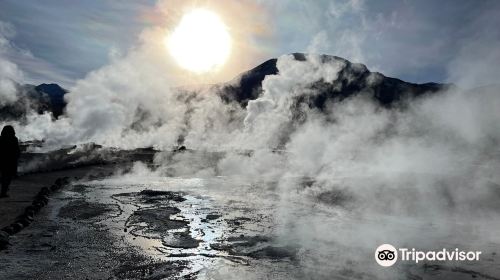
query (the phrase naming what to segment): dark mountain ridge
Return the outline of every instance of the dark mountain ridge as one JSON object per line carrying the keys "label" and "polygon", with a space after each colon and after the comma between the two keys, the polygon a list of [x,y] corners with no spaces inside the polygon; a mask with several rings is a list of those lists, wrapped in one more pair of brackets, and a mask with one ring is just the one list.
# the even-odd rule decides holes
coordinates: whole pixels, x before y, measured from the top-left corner
{"label": "dark mountain ridge", "polygon": [[[396,78],[387,77],[380,73],[376,72],[370,72],[365,65],[357,63],[352,63],[345,59],[336,56],[324,55],[319,55],[319,62],[324,64],[328,63],[337,62],[344,65],[340,71],[336,80],[332,82],[318,81],[310,85],[310,89],[315,89],[318,94],[312,97],[304,97],[298,102],[306,102],[312,107],[322,109],[328,100],[341,100],[350,96],[361,93],[370,95],[383,106],[390,106],[397,102],[407,98],[411,98],[420,96],[424,94],[434,93],[452,86],[451,84],[427,83],[419,84],[406,82]],[[267,75],[276,75],[279,71],[276,65],[278,59],[271,59],[242,74],[234,80],[223,87],[219,94],[224,101],[229,102],[234,101],[239,103],[245,107],[249,101],[258,98],[262,90],[262,82]],[[303,53],[292,53],[294,59],[298,61],[307,61],[308,55]]]}
{"label": "dark mountain ridge", "polygon": [[[340,57],[327,55],[320,55],[316,57],[320,64],[335,63],[342,65],[336,80],[328,82],[322,80],[309,84],[310,89],[314,89],[315,95],[305,95],[296,97],[296,104],[306,103],[309,107],[323,110],[328,102],[338,101],[357,94],[367,94],[384,106],[391,106],[399,101],[437,92],[452,86],[448,84],[430,83],[418,84],[406,82],[396,78],[387,77],[377,72],[370,72],[365,65],[351,62]],[[63,114],[66,104],[64,97],[68,91],[56,84],[42,84],[38,85],[17,85],[19,99],[14,103],[0,108],[0,120],[18,120],[26,116],[27,112],[34,111],[38,113],[51,112],[55,119]],[[278,74],[277,59],[273,58],[240,75],[228,83],[215,85],[214,89],[225,103],[236,102],[245,108],[249,101],[257,99],[262,94],[262,83],[266,76]],[[308,55],[303,53],[293,53],[293,58],[298,61],[308,61]]]}
{"label": "dark mountain ridge", "polygon": [[35,112],[39,114],[42,114],[46,112],[51,112],[55,119],[56,118],[63,114],[66,104],[64,100],[64,96],[68,91],[56,84],[41,84],[37,86],[28,84],[22,85],[16,83],[17,95],[18,99],[13,103],[0,107],[0,120],[9,121],[13,120],[22,121],[29,112]]}
{"label": "dark mountain ridge", "polygon": [[51,105],[51,111],[56,118],[63,114],[64,109],[66,105],[64,98],[65,94],[69,92],[64,89],[57,84],[52,83],[52,84],[44,84],[39,85],[35,87],[35,90],[42,95],[48,96],[49,101]]}

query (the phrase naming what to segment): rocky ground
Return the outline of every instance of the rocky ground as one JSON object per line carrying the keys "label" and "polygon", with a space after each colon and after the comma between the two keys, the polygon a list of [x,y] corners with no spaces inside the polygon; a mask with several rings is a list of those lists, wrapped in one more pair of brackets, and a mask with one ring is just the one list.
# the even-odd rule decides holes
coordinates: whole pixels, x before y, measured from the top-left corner
{"label": "rocky ground", "polygon": [[[469,225],[448,221],[443,225],[391,216],[369,221],[356,216],[349,206],[335,207],[331,204],[342,205],[343,197],[335,193],[324,193],[315,200],[303,196],[287,198],[285,206],[274,182],[250,183],[243,178],[216,176],[163,176],[156,174],[127,173],[131,160],[122,160],[135,153],[126,152],[127,157],[114,150],[114,156],[106,157],[107,161],[90,164],[77,164],[79,156],[72,153],[74,159],[69,166],[44,164],[46,170],[21,176],[13,187],[12,198],[0,202],[0,209],[7,225],[15,219],[14,213],[21,212],[30,204],[40,187],[49,185],[62,176],[70,178],[71,183],[49,194],[49,203],[38,212],[29,226],[10,236],[10,245],[0,251],[0,279],[472,279],[500,279],[500,264],[497,253],[500,246],[493,239],[494,231],[477,231],[473,220]],[[400,265],[388,269],[379,267],[373,258],[379,228],[394,228],[394,236],[418,236],[423,240],[433,240],[440,246],[468,246],[483,249],[484,259],[479,263],[425,263],[421,265]],[[150,163],[152,151],[140,150],[134,159]],[[52,155],[44,155],[46,162],[51,162]]]}
{"label": "rocky ground", "polygon": [[[249,209],[237,201],[230,202],[233,211],[228,211],[211,198],[178,190],[173,191],[158,187],[158,181],[149,185],[114,185],[113,181],[90,180],[85,183],[75,183],[51,197],[49,205],[36,215],[36,220],[28,227],[11,237],[9,246],[0,253],[1,268],[0,278],[12,279],[195,279],[202,275],[214,273],[210,267],[225,265],[249,268],[252,261],[282,261],[287,265],[293,263],[298,249],[277,244],[259,225],[270,224],[262,210]],[[186,191],[199,185],[196,180],[177,179],[177,182],[164,182],[167,186],[178,182]],[[281,273],[287,274],[284,268]]]}

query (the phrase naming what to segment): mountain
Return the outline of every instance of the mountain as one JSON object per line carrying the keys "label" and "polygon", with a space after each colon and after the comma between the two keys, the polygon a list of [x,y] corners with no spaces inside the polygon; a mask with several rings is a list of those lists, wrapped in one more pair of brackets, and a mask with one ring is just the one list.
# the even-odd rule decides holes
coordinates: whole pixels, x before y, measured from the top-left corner
{"label": "mountain", "polygon": [[[449,84],[429,83],[418,84],[406,82],[395,78],[387,77],[377,72],[370,72],[365,65],[351,62],[340,57],[327,55],[319,55],[316,62],[322,64],[334,63],[343,65],[335,81],[327,82],[322,80],[309,84],[310,89],[314,89],[315,95],[305,95],[296,97],[296,104],[304,103],[313,108],[324,109],[329,102],[341,100],[356,94],[362,94],[369,95],[383,106],[392,106],[400,101],[418,97],[425,94],[431,94],[453,86]],[[64,96],[68,91],[56,84],[41,84],[37,86],[31,85],[18,85],[18,101],[11,105],[0,107],[0,120],[9,120],[22,118],[30,109],[40,113],[51,112],[56,119],[63,114],[65,106]],[[225,103],[235,102],[245,108],[249,101],[257,99],[262,92],[262,82],[266,76],[278,74],[277,59],[273,58],[238,76],[230,82],[214,85],[214,89]],[[293,58],[298,61],[304,61],[308,60],[308,55],[303,53],[293,53]]]}
{"label": "mountain", "polygon": [[[338,79],[330,83],[323,81],[318,81],[310,85],[310,88],[315,90],[318,94],[311,96],[307,96],[299,97],[298,102],[305,102],[311,107],[323,109],[328,101],[333,100],[341,100],[356,94],[369,94],[383,106],[390,106],[407,98],[412,98],[427,94],[431,94],[450,87],[450,84],[428,83],[418,84],[406,82],[399,79],[384,76],[383,74],[376,72],[370,72],[365,65],[357,63],[352,63],[345,59],[336,56],[324,55],[319,55],[319,62],[324,64],[336,62],[340,62],[343,66],[338,75]],[[267,75],[276,75],[279,71],[276,65],[278,59],[271,59],[242,74],[221,88],[219,94],[224,101],[229,102],[236,102],[246,107],[248,101],[256,99],[262,92],[262,82]],[[301,53],[292,53],[294,59],[298,61],[307,61],[307,54]]]}
{"label": "mountain", "polygon": [[56,118],[60,116],[63,112],[66,104],[64,98],[64,96],[68,91],[64,89],[57,84],[41,84],[37,86],[36,85],[35,90],[41,95],[47,95],[51,106],[51,111]]}
{"label": "mountain", "polygon": [[1,106],[0,109],[0,120],[6,121],[15,120],[23,120],[26,116],[28,112],[35,112],[39,114],[42,114],[46,112],[51,112],[55,118],[59,117],[63,112],[66,105],[64,100],[64,96],[68,91],[56,84],[42,84],[37,86],[28,84],[24,85],[16,84],[17,94],[18,100],[12,104]]}
{"label": "mountain", "polygon": [[219,94],[224,101],[229,102],[234,101],[240,103],[245,108],[249,100],[257,99],[260,94],[262,89],[261,86],[262,82],[267,75],[274,75],[279,73],[276,64],[278,59],[273,58],[242,74],[231,81],[222,87]]}

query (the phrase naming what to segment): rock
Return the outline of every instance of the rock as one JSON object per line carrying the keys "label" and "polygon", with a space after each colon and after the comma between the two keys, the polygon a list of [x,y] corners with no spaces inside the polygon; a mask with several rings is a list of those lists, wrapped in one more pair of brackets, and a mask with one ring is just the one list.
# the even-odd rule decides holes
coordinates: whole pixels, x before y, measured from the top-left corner
{"label": "rock", "polygon": [[182,193],[175,192],[169,191],[161,191],[145,189],[137,194],[141,196],[148,202],[151,203],[157,201],[169,200],[178,202],[182,202],[186,200],[182,195]]}
{"label": "rock", "polygon": [[24,214],[28,217],[29,217],[33,218],[36,212],[33,206],[29,206],[25,209],[25,213]]}
{"label": "rock", "polygon": [[50,198],[46,195],[38,195],[36,198],[36,200],[38,200],[42,202],[46,205],[48,203],[49,199]]}
{"label": "rock", "polygon": [[39,204],[40,204],[41,207],[45,206],[47,203],[49,201],[41,198],[35,198],[34,202],[32,203]]}
{"label": "rock", "polygon": [[208,214],[207,216],[206,214],[206,219],[209,220],[215,220],[221,217],[221,215],[217,214]]}
{"label": "rock", "polygon": [[49,188],[45,187],[44,187],[40,190],[39,194],[44,195],[48,195],[50,192]]}
{"label": "rock", "polygon": [[32,215],[24,214],[24,218],[31,222],[35,221],[34,220],[34,216]]}
{"label": "rock", "polygon": [[63,179],[61,178],[57,178],[59,179],[56,179],[54,184],[59,187],[63,186]]}
{"label": "rock", "polygon": [[41,210],[40,209],[45,205],[40,201],[36,200],[34,201],[33,201],[32,205],[34,206],[37,212]]}
{"label": "rock", "polygon": [[74,200],[60,208],[58,215],[60,217],[70,219],[84,220],[91,219],[98,219],[103,217],[101,216],[110,213],[119,213],[120,209],[118,205],[114,204],[105,204],[101,203],[89,202],[82,200]]}
{"label": "rock", "polygon": [[179,147],[178,147],[177,151],[185,151],[186,149],[186,147],[185,146],[181,146]]}
{"label": "rock", "polygon": [[70,178],[66,176],[66,177],[59,178],[55,181],[57,182],[57,180],[60,180],[61,184],[61,186],[64,186],[69,184],[70,180]]}
{"label": "rock", "polygon": [[10,235],[14,234],[14,230],[13,230],[12,226],[7,226],[3,228],[2,227],[1,231],[5,232]]}
{"label": "rock", "polygon": [[185,249],[196,248],[199,246],[200,240],[194,239],[194,238],[190,236],[189,232],[174,232],[163,237],[162,244],[168,247],[175,248],[183,248]]}
{"label": "rock", "polygon": [[20,223],[23,227],[23,228],[28,226],[31,222],[31,221],[26,218],[26,217],[22,217],[16,221],[16,223]]}
{"label": "rock", "polygon": [[38,213],[41,209],[42,207],[43,206],[38,203],[35,204],[35,202],[33,202],[33,205],[32,205],[35,212],[36,213]]}
{"label": "rock", "polygon": [[274,260],[287,258],[292,259],[294,259],[298,251],[297,248],[289,246],[280,247],[276,246],[267,246],[246,254],[247,256],[258,259],[274,259]]}
{"label": "rock", "polygon": [[17,233],[23,229],[24,228],[23,224],[19,223],[20,222],[16,222],[12,224],[11,225],[11,226],[13,230],[13,234]]}
{"label": "rock", "polygon": [[35,207],[32,205],[29,206],[25,208],[25,213],[35,212]]}
{"label": "rock", "polygon": [[8,244],[9,246],[9,237],[10,233],[9,235],[8,233],[4,231],[0,231],[0,248],[5,248]]}

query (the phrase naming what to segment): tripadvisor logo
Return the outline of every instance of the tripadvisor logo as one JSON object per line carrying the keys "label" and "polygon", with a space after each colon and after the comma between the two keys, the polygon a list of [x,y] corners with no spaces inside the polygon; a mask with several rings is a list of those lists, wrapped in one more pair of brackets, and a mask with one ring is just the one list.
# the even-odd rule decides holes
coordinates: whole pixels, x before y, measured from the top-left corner
{"label": "tripadvisor logo", "polygon": [[395,264],[398,258],[398,253],[395,247],[389,244],[382,244],[376,249],[375,254],[375,259],[379,265],[386,267],[387,267],[391,266]]}
{"label": "tripadvisor logo", "polygon": [[422,261],[478,261],[482,252],[480,251],[463,251],[456,248],[452,250],[449,250],[445,248],[437,251],[420,251],[413,248],[411,250],[407,248],[401,248],[397,249],[393,246],[389,244],[381,244],[375,251],[375,259],[378,264],[382,266],[387,267],[394,265],[397,261],[399,256],[400,261],[411,262],[418,263]]}

